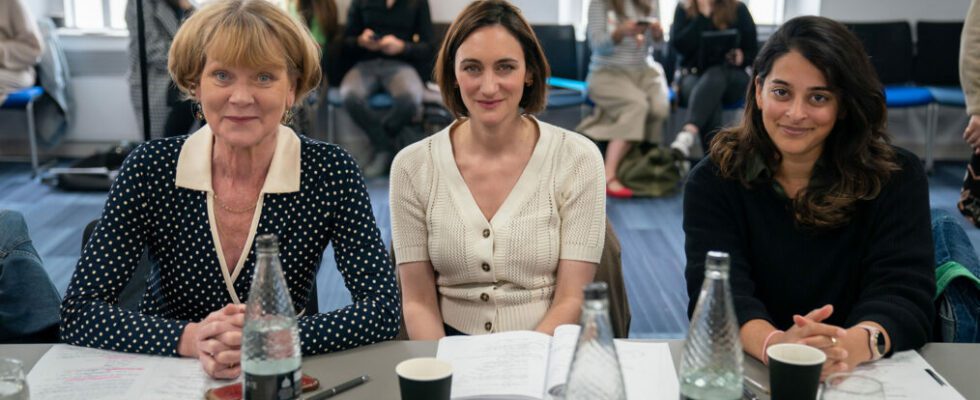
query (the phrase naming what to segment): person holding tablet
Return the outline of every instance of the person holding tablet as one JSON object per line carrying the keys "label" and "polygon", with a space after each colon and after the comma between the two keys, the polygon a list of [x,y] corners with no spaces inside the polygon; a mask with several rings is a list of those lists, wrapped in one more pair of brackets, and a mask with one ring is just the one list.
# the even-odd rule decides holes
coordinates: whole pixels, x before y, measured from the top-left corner
{"label": "person holding tablet", "polygon": [[[745,67],[750,66],[758,49],[756,26],[746,5],[736,0],[684,0],[677,5],[671,30],[671,45],[680,57],[681,75],[678,85],[678,93],[680,104],[688,108],[688,116],[682,129],[676,136],[671,146],[688,156],[696,136],[700,136],[703,149],[707,153],[710,141],[722,124],[722,106],[739,100],[744,94],[748,81]],[[733,30],[737,33],[738,46],[725,52],[725,57],[705,57],[706,52],[701,47],[705,42],[705,33]]]}

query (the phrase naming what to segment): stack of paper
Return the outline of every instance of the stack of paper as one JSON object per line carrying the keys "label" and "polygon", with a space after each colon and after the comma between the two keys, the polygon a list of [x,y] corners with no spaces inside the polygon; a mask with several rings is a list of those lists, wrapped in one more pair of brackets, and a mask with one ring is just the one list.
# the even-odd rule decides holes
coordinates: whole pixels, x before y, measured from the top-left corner
{"label": "stack of paper", "polygon": [[59,344],[53,346],[36,364],[27,377],[31,398],[50,400],[73,400],[81,398],[98,399],[175,400],[202,399],[208,389],[228,384],[232,381],[218,381],[209,378],[201,368],[197,359],[154,356],[114,352]]}

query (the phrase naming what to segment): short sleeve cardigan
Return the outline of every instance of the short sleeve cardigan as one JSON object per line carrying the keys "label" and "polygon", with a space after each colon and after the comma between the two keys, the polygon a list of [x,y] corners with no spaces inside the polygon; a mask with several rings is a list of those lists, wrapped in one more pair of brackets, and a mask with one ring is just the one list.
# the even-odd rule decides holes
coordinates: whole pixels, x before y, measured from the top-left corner
{"label": "short sleeve cardigan", "polygon": [[392,164],[390,196],[393,244],[398,263],[430,261],[436,273],[441,312],[445,323],[468,334],[534,329],[548,310],[555,290],[558,261],[564,259],[598,263],[602,252],[605,230],[605,185],[602,159],[596,145],[582,135],[536,120],[540,135],[529,161],[518,181],[495,215],[488,221],[478,207],[455,163],[450,136],[456,124],[401,151]]}
{"label": "short sleeve cardigan", "polygon": [[[309,355],[345,349],[394,338],[399,327],[400,307],[394,273],[374,218],[365,185],[354,160],[342,149],[297,135],[287,127],[279,127],[274,157],[259,199],[243,255],[238,265],[225,268],[213,216],[210,158],[213,136],[207,125],[194,135],[156,140],[144,144],[128,156],[110,192],[100,221],[83,251],[62,305],[61,339],[69,344],[128,352],[176,355],[178,342],[185,324],[200,320],[229,303],[247,302],[255,263],[254,236],[273,232],[280,240],[280,256],[291,298],[299,313],[307,302],[325,248],[333,242],[337,265],[354,303],[340,309],[299,318],[303,354]],[[157,265],[149,278],[148,291],[138,313],[117,307],[119,294],[132,275],[145,248]]]}

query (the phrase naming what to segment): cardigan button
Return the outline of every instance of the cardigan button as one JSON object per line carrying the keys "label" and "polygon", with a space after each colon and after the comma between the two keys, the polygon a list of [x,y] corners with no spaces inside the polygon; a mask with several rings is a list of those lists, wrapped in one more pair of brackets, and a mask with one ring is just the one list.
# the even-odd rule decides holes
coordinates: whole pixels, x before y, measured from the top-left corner
{"label": "cardigan button", "polygon": [[490,270],[490,267],[488,263],[483,263],[482,265],[482,269],[487,272],[491,271]]}
{"label": "cardigan button", "polygon": [[490,331],[492,330],[492,323],[490,322],[486,322],[484,326],[485,330],[489,332]]}
{"label": "cardigan button", "polygon": [[488,229],[484,229],[482,233],[484,238],[488,238],[490,235],[490,230]]}
{"label": "cardigan button", "polygon": [[485,302],[489,301],[490,297],[487,293],[483,293],[480,295],[480,299]]}

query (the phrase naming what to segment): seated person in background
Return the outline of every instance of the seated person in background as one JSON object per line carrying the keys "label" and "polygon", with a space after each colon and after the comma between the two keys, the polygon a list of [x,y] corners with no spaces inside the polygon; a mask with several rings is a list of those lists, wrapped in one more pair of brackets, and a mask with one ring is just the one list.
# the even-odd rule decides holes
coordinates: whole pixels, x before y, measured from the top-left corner
{"label": "seated person in background", "polygon": [[[271,232],[278,236],[284,275],[298,313],[303,355],[331,352],[390,339],[397,334],[400,314],[395,276],[372,213],[370,200],[355,161],[340,148],[299,136],[283,125],[291,107],[302,99],[321,79],[317,46],[305,28],[267,0],[231,0],[209,3],[190,17],[176,35],[169,59],[169,69],[182,91],[198,102],[208,124],[190,136],[155,140],[140,146],[127,158],[109,195],[103,214],[82,254],[62,305],[62,339],[69,344],[121,351],[199,358],[207,374],[217,378],[234,378],[240,374],[240,350],[244,303],[248,298],[255,264],[254,237]],[[354,304],[324,314],[302,315],[324,251],[332,241],[337,264]],[[116,305],[121,290],[132,275],[145,248],[160,270],[147,285],[160,296],[152,301],[146,295],[138,313],[124,311]]]}
{"label": "seated person in background", "polygon": [[[354,64],[341,81],[340,91],[344,101],[344,106],[352,118],[367,134],[375,151],[374,158],[364,169],[367,176],[379,176],[387,173],[395,149],[394,139],[421,112],[424,84],[419,72],[421,65],[431,61],[432,49],[432,24],[427,0],[353,0],[350,5],[344,36],[345,44],[344,57]],[[391,94],[393,106],[380,117],[368,105],[369,96],[381,90]]]}
{"label": "seated person in background", "polygon": [[[751,65],[758,48],[756,26],[747,7],[737,0],[685,0],[677,5],[671,30],[671,46],[680,54],[681,74],[678,93],[681,104],[687,106],[688,118],[671,146],[688,155],[696,135],[700,135],[703,150],[707,153],[712,137],[722,125],[722,105],[732,103],[743,98],[749,79],[744,67]],[[735,28],[738,34],[739,47],[732,50],[721,63],[700,65],[699,56],[702,52],[702,37],[705,32],[713,32]]]}
{"label": "seated person in background", "polygon": [[[181,99],[167,70],[167,54],[181,21],[194,9],[189,0],[141,0],[143,4],[145,39],[147,63],[148,92],[151,133],[153,138],[178,136],[188,134],[194,123],[194,115],[191,101]],[[129,32],[130,88],[130,98],[139,126],[143,125],[142,112],[142,91],[139,56],[136,0],[128,0],[125,16]]]}
{"label": "seated person in background", "polygon": [[663,32],[659,22],[649,21],[654,7],[650,0],[596,0],[589,3],[588,38],[592,53],[587,80],[589,95],[596,106],[591,116],[582,121],[576,130],[598,140],[609,140],[605,156],[605,169],[606,191],[610,196],[626,198],[632,197],[632,191],[619,182],[616,175],[620,162],[629,149],[632,143],[645,141],[662,142],[662,124],[669,114],[668,89],[663,69],[658,62],[647,63],[651,58],[652,43],[663,40]]}
{"label": "seated person in background", "polygon": [[402,286],[406,325],[410,339],[434,339],[453,334],[479,334],[515,330],[536,330],[550,335],[558,325],[578,322],[585,284],[592,282],[603,248],[605,228],[605,203],[602,158],[596,146],[584,136],[539,121],[529,114],[544,109],[549,66],[538,41],[517,8],[503,0],[483,0],[470,3],[450,27],[436,63],[435,74],[445,103],[458,119],[450,127],[401,151],[393,162],[390,200],[394,246]]}
{"label": "seated person in background", "polygon": [[43,267],[40,259],[33,245],[23,216],[18,212],[0,209],[0,343],[25,343],[56,342],[58,335],[60,296]]}
{"label": "seated person in background", "polygon": [[823,374],[850,370],[859,364],[875,360],[888,353],[921,347],[929,338],[935,312],[932,300],[935,290],[934,266],[927,180],[917,156],[889,144],[883,89],[860,42],[844,25],[822,17],[797,17],[783,24],[762,49],[753,66],[753,76],[741,125],[719,132],[707,157],[693,169],[685,188],[684,204],[689,312],[693,311],[703,279],[705,253],[713,249],[731,254],[731,285],[744,350],[766,363],[765,348],[776,343],[803,343],[820,348],[828,355]]}
{"label": "seated person in background", "polygon": [[0,3],[0,105],[4,102],[9,94],[24,88],[34,86],[36,79],[35,65],[39,62],[43,47],[41,35],[38,26],[26,5],[22,0],[7,0]]}
{"label": "seated person in background", "polygon": [[339,65],[339,60],[333,59],[338,56],[339,52],[333,49],[340,49],[340,37],[337,6],[334,0],[289,0],[289,6],[290,12],[308,27],[313,37],[321,49],[321,71],[324,77],[321,84],[324,89],[328,86],[327,77],[334,78],[330,76],[331,66]]}

